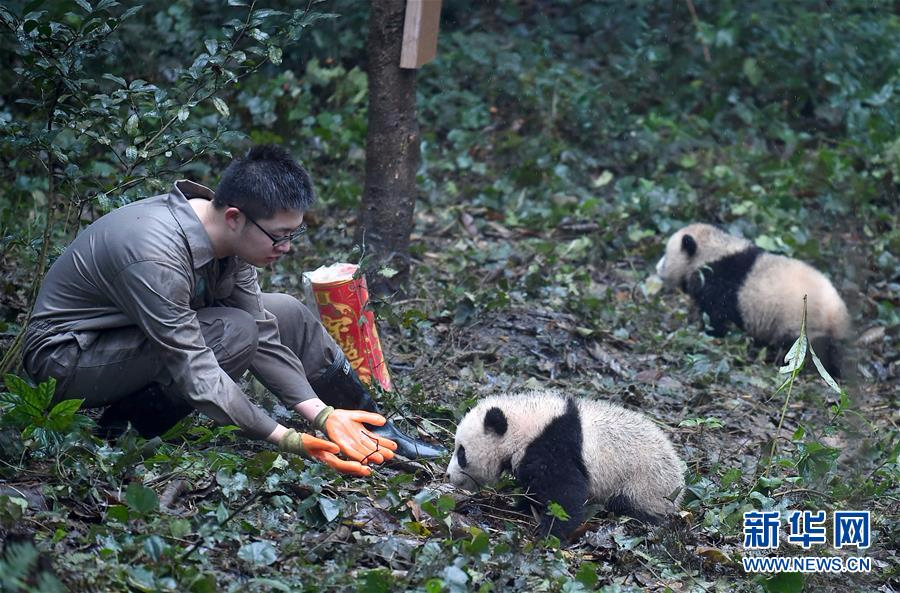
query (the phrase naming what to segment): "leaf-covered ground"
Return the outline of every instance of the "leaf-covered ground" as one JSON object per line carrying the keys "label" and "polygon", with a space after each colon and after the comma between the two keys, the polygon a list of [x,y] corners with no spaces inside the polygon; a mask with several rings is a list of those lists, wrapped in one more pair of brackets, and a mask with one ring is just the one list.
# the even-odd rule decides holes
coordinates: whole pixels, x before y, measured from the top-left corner
{"label": "leaf-covered ground", "polygon": [[[422,431],[451,446],[455,420],[480,396],[535,386],[552,386],[580,396],[604,398],[645,412],[665,427],[689,467],[689,487],[682,515],[658,529],[598,511],[576,544],[563,548],[534,538],[534,518],[520,513],[515,485],[478,493],[455,491],[442,481],[443,463],[393,463],[369,479],[345,479],[325,468],[279,457],[270,449],[194,426],[186,437],[160,445],[128,437],[114,446],[77,439],[54,458],[36,459],[3,483],[3,493],[23,497],[30,502],[12,531],[31,533],[71,590],[379,590],[550,590],[755,591],[762,585],[742,570],[741,512],[755,508],[806,509],[865,509],[873,511],[874,544],[864,554],[875,562],[869,575],[808,575],[805,591],[889,591],[896,582],[897,495],[895,458],[896,383],[857,375],[849,409],[834,417],[835,394],[811,371],[796,380],[781,430],[777,430],[786,394],[772,396],[783,379],[743,335],[707,338],[689,318],[689,302],[680,294],[649,294],[647,278],[654,263],[634,256],[611,262],[594,259],[591,234],[538,236],[517,233],[462,211],[430,225],[427,210],[419,218],[422,250],[411,296],[379,307],[383,339],[399,391],[386,397],[389,410],[401,409]],[[891,361],[869,344],[858,352],[861,369],[889,368]],[[595,307],[592,317],[559,305],[566,292],[576,292]],[[761,484],[773,437],[779,439],[776,461]],[[771,591],[790,591],[795,583],[774,581]],[[545,277],[533,291],[527,287],[532,275]],[[783,555],[811,554],[784,545]],[[852,553],[823,548],[825,555]],[[293,274],[274,276],[293,284]],[[266,397],[275,414],[285,412]]]}
{"label": "leaf-covered ground", "polygon": [[[343,477],[322,466],[287,457],[196,420],[166,442],[145,442],[130,434],[112,445],[90,436],[89,426],[62,433],[0,430],[0,582],[12,591],[276,591],[892,591],[898,588],[898,383],[900,379],[900,149],[897,123],[900,22],[894,11],[866,1],[822,8],[776,2],[747,2],[726,11],[701,6],[695,19],[683,3],[519,2],[487,6],[447,2],[438,60],[419,72],[422,155],[409,292],[373,303],[397,390],[379,397],[406,428],[451,446],[456,423],[480,397],[530,387],[551,387],[641,410],[664,427],[689,467],[682,514],[655,528],[596,509],[578,541],[568,547],[534,537],[535,519],[518,511],[521,492],[510,482],[479,494],[456,491],[443,482],[444,463],[394,462],[366,480]],[[775,353],[760,349],[738,331],[720,339],[707,336],[685,295],[661,292],[651,273],[668,235],[691,220],[718,222],[764,246],[809,261],[827,273],[851,306],[857,336],[843,398],[808,368],[784,391]],[[316,180],[322,204],[310,217],[310,240],[263,277],[267,288],[300,295],[300,272],[362,255],[353,247],[354,209],[362,187],[366,80],[360,69],[361,16],[348,9],[332,30],[338,46],[318,40],[318,59],[245,81],[232,102],[232,124],[257,141],[285,142],[303,157]],[[867,556],[874,562],[870,574],[749,575],[742,568],[742,512],[762,510],[871,510],[874,535],[868,550],[782,545],[780,555]],[[4,349],[26,312],[32,257],[25,253],[3,265]],[[295,420],[249,378],[246,387],[284,422]],[[216,175],[203,167],[198,179],[214,185]]]}

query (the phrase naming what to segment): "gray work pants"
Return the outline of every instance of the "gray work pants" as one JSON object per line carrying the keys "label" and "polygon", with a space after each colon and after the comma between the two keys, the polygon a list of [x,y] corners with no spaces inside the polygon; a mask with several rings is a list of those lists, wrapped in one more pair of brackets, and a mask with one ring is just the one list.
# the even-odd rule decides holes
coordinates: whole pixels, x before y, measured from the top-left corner
{"label": "gray work pants", "polygon": [[[40,352],[26,360],[26,369],[35,380],[42,381],[52,376],[57,379],[56,399],[84,398],[84,407],[106,406],[153,383],[168,385],[173,381],[146,336],[136,327],[124,327],[99,332],[88,340],[72,338],[59,344],[49,352]],[[263,306],[276,317],[281,342],[298,356],[309,378],[313,380],[333,363],[340,349],[313,313],[302,303],[292,296],[279,293],[263,293]],[[242,310],[228,307],[209,307],[197,311],[202,334],[207,346],[212,350],[221,368],[235,380],[251,366],[257,346],[258,333],[256,322],[250,314]]]}

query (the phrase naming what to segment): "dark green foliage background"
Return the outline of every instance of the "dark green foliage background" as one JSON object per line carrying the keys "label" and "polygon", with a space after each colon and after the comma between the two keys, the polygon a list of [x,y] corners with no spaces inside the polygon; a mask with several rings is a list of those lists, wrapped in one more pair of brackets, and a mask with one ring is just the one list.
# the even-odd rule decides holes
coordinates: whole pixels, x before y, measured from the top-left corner
{"label": "dark green foliage background", "polygon": [[[44,401],[14,379],[7,382],[0,425],[0,483],[40,495],[45,507],[0,488],[0,535],[14,532],[30,536],[71,590],[496,591],[711,591],[886,590],[897,585],[897,407],[900,360],[900,19],[895,2],[668,1],[444,0],[438,58],[418,71],[422,161],[413,250],[413,283],[408,298],[375,303],[399,393],[382,395],[390,411],[398,409],[449,445],[456,422],[479,396],[540,383],[642,409],[665,424],[689,466],[688,516],[665,533],[600,515],[597,535],[568,550],[531,538],[529,518],[495,510],[514,507],[508,491],[455,500],[441,491],[441,463],[387,470],[369,480],[349,480],[196,421],[165,444],[128,436],[112,446],[89,435],[90,420],[67,409],[24,412],[22,401]],[[308,242],[263,276],[267,288],[299,293],[299,273],[327,262],[361,259],[351,237],[364,180],[367,90],[365,1],[148,1],[135,11],[111,1],[13,1],[0,12],[0,194],[0,348],[13,355],[41,273],[83,225],[122,203],[163,191],[178,177],[214,185],[225,163],[255,142],[287,144],[312,172],[319,195]],[[668,235],[686,222],[712,221],[824,270],[849,302],[861,340],[844,396],[836,396],[811,372],[797,377],[788,400],[775,366],[740,333],[712,340],[689,319],[686,298],[658,292],[648,277]],[[875,569],[871,575],[812,575],[769,580],[744,574],[739,566],[742,511],[761,508],[870,508],[876,518]],[[0,590],[24,591],[52,581],[28,546],[17,544],[0,558],[1,573]],[[177,479],[188,483],[167,509],[159,501]],[[248,385],[276,415],[282,412],[255,382]]]}

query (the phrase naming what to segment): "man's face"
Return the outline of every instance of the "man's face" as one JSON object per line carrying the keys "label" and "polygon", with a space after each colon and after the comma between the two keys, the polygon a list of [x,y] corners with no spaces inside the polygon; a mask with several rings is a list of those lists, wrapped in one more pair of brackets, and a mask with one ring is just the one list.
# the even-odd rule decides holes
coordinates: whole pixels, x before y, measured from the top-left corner
{"label": "man's face", "polygon": [[271,218],[255,220],[244,215],[246,221],[241,232],[236,255],[254,266],[261,267],[271,264],[290,251],[292,239],[302,233],[304,213],[296,210],[290,211],[284,209]]}

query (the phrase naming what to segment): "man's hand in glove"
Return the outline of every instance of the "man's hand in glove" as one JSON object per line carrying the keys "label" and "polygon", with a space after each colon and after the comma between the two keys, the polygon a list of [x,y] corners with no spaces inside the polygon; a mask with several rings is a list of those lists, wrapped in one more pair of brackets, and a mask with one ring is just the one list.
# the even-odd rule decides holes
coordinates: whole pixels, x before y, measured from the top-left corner
{"label": "man's hand in glove", "polygon": [[293,453],[318,460],[341,472],[363,477],[371,475],[371,469],[356,461],[349,461],[341,459],[336,456],[340,449],[337,444],[303,433],[299,433],[293,429],[289,429],[280,440],[279,446],[282,451]]}
{"label": "man's hand in glove", "polygon": [[393,458],[398,445],[393,441],[376,435],[367,429],[363,423],[379,426],[385,424],[386,420],[383,416],[372,412],[356,410],[335,409],[329,406],[320,411],[314,422],[315,427],[324,432],[333,443],[337,444],[344,455],[349,458],[364,464],[370,462],[380,464]]}

